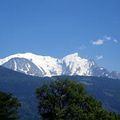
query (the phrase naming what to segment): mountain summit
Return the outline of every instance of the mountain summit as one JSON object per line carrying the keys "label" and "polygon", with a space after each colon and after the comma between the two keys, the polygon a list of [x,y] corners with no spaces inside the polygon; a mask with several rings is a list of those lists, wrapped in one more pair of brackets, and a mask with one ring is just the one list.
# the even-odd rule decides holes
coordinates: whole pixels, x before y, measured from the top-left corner
{"label": "mountain summit", "polygon": [[0,65],[7,68],[30,75],[42,77],[49,76],[47,77],[62,75],[68,75],[73,76],[71,75],[89,76],[98,76],[114,78],[120,78],[120,74],[116,72],[110,72],[106,69],[102,67],[99,67],[94,61],[83,58],[80,57],[78,53],[74,53],[66,56],[61,59],[55,58],[49,56],[45,56],[37,55],[30,53],[23,53],[19,54],[15,54],[2,59],[0,59]]}

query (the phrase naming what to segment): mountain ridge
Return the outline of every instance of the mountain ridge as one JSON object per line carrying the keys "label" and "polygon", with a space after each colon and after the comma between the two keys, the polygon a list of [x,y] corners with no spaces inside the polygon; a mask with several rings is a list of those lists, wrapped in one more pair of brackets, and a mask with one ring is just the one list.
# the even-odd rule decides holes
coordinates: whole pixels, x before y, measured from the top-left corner
{"label": "mountain ridge", "polygon": [[49,56],[44,56],[38,55],[31,53],[21,53],[17,54],[11,55],[5,58],[1,59],[0,60],[0,65],[13,70],[24,73],[30,75],[42,77],[47,77],[63,75],[71,75],[90,76],[100,76],[112,78],[120,78],[120,73],[116,72],[110,72],[106,69],[103,67],[99,67],[95,62],[95,61],[83,58],[80,57],[78,53],[76,53],[70,54],[60,59]]}

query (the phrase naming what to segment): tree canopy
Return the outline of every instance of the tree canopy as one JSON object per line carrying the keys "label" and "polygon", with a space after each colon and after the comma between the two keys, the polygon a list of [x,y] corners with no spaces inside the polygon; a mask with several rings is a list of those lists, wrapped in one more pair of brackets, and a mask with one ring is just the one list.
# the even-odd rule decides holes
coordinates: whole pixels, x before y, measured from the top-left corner
{"label": "tree canopy", "polygon": [[114,113],[110,112],[107,111],[102,108],[102,104],[94,98],[92,96],[88,95],[83,86],[83,85],[80,84],[74,81],[68,80],[57,80],[47,85],[44,85],[36,90],[36,94],[38,99],[38,107],[39,113],[43,120],[120,120],[120,117]]}
{"label": "tree canopy", "polygon": [[19,103],[17,98],[13,96],[11,95],[13,94],[2,92],[0,90],[0,120],[17,120],[18,118],[18,113],[17,115],[18,111],[19,106],[20,108],[20,103]]}

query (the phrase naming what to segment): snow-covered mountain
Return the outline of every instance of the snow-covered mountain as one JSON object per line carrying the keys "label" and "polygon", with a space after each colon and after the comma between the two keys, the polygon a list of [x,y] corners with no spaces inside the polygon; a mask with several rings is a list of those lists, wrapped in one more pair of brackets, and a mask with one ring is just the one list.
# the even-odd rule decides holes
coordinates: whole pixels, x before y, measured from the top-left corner
{"label": "snow-covered mountain", "polygon": [[99,67],[94,61],[82,58],[78,55],[78,53],[71,54],[66,56],[61,59],[54,58],[49,56],[43,56],[37,55],[30,53],[23,53],[21,54],[15,54],[2,59],[0,59],[0,65],[13,70],[24,73],[30,75],[43,77],[48,76],[48,77],[62,75],[76,75],[93,76],[101,76],[115,78],[120,78],[120,74],[116,72],[110,72],[104,68],[103,67]]}

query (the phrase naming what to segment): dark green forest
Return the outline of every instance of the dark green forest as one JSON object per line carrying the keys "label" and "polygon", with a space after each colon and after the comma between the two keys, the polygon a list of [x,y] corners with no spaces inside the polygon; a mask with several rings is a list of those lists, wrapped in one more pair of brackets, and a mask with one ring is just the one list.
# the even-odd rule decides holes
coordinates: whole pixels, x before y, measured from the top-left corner
{"label": "dark green forest", "polygon": [[112,112],[109,112],[102,108],[102,104],[94,98],[92,96],[88,95],[83,86],[83,85],[78,83],[74,81],[68,80],[57,80],[48,85],[44,85],[36,90],[36,92],[38,100],[39,106],[38,104],[39,113],[43,120],[120,120],[120,116],[119,116]]}
{"label": "dark green forest", "polygon": [[18,108],[20,107],[20,103],[16,97],[12,96],[12,94],[3,92],[0,91],[0,120],[18,120],[19,116],[18,115]]}
{"label": "dark green forest", "polygon": [[[48,120],[120,120],[120,116],[113,112],[109,112],[102,107],[102,103],[98,101],[93,97],[88,94],[82,84],[79,83],[75,81],[69,80],[64,80],[60,79],[62,80],[57,80],[53,81],[49,84],[45,84],[36,89],[36,94],[38,101],[38,110],[40,117],[39,119]],[[19,100],[11,94],[10,93],[0,92],[0,120],[16,120],[20,119],[18,115],[18,110],[20,106],[21,105]]]}
{"label": "dark green forest", "polygon": [[[82,84],[83,88],[85,92],[88,96],[92,96],[92,98],[100,102],[101,106],[108,114],[109,112],[115,115],[113,112],[114,112],[119,115],[120,111],[120,90],[119,88],[120,84],[120,80],[114,79],[105,78],[99,77],[94,77],[76,76],[64,76],[50,77],[52,78],[45,77],[43,78],[30,76],[17,72],[1,67],[0,68],[0,91],[4,91],[2,92],[7,93],[9,92],[12,93],[12,97],[17,97],[18,102],[22,103],[21,104],[21,107],[17,107],[20,109],[17,109],[18,113],[17,116],[21,117],[20,118],[20,120],[39,120],[40,118],[40,114],[38,106],[39,106],[39,99],[36,98],[36,94],[35,92],[37,88],[43,88],[41,87],[45,85],[49,85],[55,81],[60,81],[67,78],[67,79],[76,81],[78,83]],[[38,113],[39,111],[39,115]]]}

